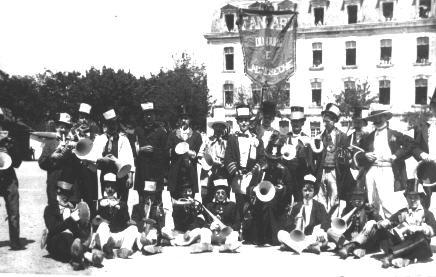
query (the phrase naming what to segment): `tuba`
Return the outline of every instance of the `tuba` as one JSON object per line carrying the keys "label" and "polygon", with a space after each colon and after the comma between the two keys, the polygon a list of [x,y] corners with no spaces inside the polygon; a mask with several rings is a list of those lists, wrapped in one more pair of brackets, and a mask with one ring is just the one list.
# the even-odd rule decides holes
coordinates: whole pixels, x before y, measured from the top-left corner
{"label": "tuba", "polygon": [[269,181],[261,181],[258,185],[254,187],[253,191],[258,199],[263,202],[267,202],[271,201],[274,197],[276,193],[276,190],[273,184]]}

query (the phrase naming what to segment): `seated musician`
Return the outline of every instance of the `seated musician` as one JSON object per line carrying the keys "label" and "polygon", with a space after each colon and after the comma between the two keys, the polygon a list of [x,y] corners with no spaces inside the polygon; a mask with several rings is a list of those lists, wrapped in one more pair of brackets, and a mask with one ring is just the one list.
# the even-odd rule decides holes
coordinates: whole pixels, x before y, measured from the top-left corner
{"label": "seated musician", "polygon": [[228,200],[228,197],[230,190],[227,180],[222,176],[215,176],[215,180],[213,180],[214,188],[215,192],[213,201],[207,204],[207,209],[221,222],[213,221],[210,227],[212,234],[212,243],[215,244],[221,245],[219,252],[234,252],[243,244],[238,241],[241,222],[239,214],[237,213],[236,204],[233,202]]}
{"label": "seated musician", "polygon": [[[254,205],[252,209],[253,221],[254,242],[259,245],[279,245],[277,238],[278,231],[283,228],[282,223],[286,213],[286,208],[291,201],[292,189],[292,180],[288,169],[278,160],[282,157],[281,150],[286,137],[280,136],[278,132],[274,132],[271,136],[265,151],[265,157],[268,159],[266,164],[259,173],[260,177],[255,179],[266,182],[261,182],[256,186],[248,188],[250,189]],[[273,185],[273,187],[264,187],[265,184]]]}
{"label": "seated musician", "polygon": [[366,199],[365,191],[359,187],[355,187],[351,193],[350,200],[343,212],[342,218],[345,222],[345,226],[343,230],[339,232],[331,228],[327,231],[329,240],[334,242],[338,250],[338,254],[342,259],[346,259],[352,253],[357,259],[365,255],[366,251],[376,251],[379,247],[373,243],[368,242],[364,245],[361,245],[356,242],[359,238],[359,234],[365,226],[367,222],[381,220],[382,218],[373,207],[365,203],[365,197]]}
{"label": "seated musician", "polygon": [[[310,174],[304,177],[304,182],[302,190],[303,197],[303,201],[295,204],[290,212],[291,222],[284,230],[280,230],[278,234],[278,240],[283,244],[281,249],[286,250],[291,249],[299,254],[303,251],[319,254],[322,246],[327,246],[327,235],[326,231],[330,228],[330,221],[324,206],[313,198],[319,189],[319,185],[317,185],[316,178]],[[300,240],[295,238],[294,234],[299,233]]]}
{"label": "seated musician", "polygon": [[[66,178],[61,177],[57,182],[57,204],[52,203],[47,206],[44,211],[44,219],[46,227],[41,240],[41,248],[46,248],[52,258],[64,262],[70,262],[74,270],[84,269],[84,254],[91,240],[91,225],[89,221],[90,217],[89,207],[85,202],[76,203],[71,200],[73,193],[73,184],[68,181],[61,180]],[[96,264],[101,264],[102,258],[101,253],[95,252],[93,259]]]}
{"label": "seated musician", "polygon": [[187,177],[183,177],[181,181],[181,190],[179,199],[173,201],[173,210],[172,214],[174,223],[174,230],[170,231],[166,228],[161,231],[165,234],[164,236],[171,239],[171,245],[184,246],[192,245],[191,253],[211,252],[213,249],[211,242],[212,231],[208,227],[201,209],[193,199],[193,193]]}
{"label": "seated musician", "polygon": [[131,219],[135,221],[141,236],[139,243],[137,245],[144,255],[156,254],[161,252],[161,230],[165,223],[163,207],[161,201],[156,199],[156,182],[151,182],[145,181],[144,190],[142,194],[145,200],[133,206]]}
{"label": "seated musician", "polygon": [[127,203],[121,200],[117,193],[117,184],[116,175],[112,173],[106,173],[103,177],[103,183],[102,185],[104,189],[103,198],[98,201],[97,215],[93,220],[93,225],[98,225],[94,241],[94,247],[101,249],[107,259],[111,259],[115,258],[114,251],[115,248],[117,257],[126,259],[132,254],[134,245],[139,235],[138,229],[130,219]]}
{"label": "seated musician", "polygon": [[436,222],[433,214],[422,206],[420,198],[425,197],[423,189],[414,182],[408,182],[408,186],[404,194],[408,203],[408,207],[401,209],[390,217],[389,219],[385,219],[378,222],[372,221],[367,222],[363,230],[359,235],[359,239],[356,238],[355,242],[361,245],[363,245],[369,241],[377,241],[385,254],[382,260],[382,265],[385,269],[390,266],[399,267],[403,267],[416,261],[422,261],[427,260],[433,255],[430,246],[431,237],[435,236]]}

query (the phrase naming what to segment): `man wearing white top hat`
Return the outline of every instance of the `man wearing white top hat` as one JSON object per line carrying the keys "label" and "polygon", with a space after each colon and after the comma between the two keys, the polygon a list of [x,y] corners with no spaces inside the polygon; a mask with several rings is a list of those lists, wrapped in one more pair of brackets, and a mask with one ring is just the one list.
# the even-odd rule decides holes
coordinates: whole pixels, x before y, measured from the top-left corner
{"label": "man wearing white top hat", "polygon": [[271,136],[273,132],[277,131],[279,130],[275,129],[279,127],[272,123],[276,123],[275,118],[278,112],[277,111],[276,105],[274,102],[268,101],[264,101],[261,106],[260,113],[260,117],[258,120],[260,121],[257,127],[256,128],[255,132],[257,135],[258,139],[262,140],[264,146],[268,144],[270,136]]}
{"label": "man wearing white top hat", "polygon": [[139,201],[143,205],[148,193],[150,192],[155,195],[155,202],[152,204],[159,206],[162,202],[162,194],[164,178],[167,168],[168,154],[166,150],[167,136],[165,129],[156,122],[156,108],[153,102],[141,103],[141,107],[143,116],[141,123],[143,123],[135,129],[138,144],[137,153],[135,179],[134,189],[138,191]]}
{"label": "man wearing white top hat", "polygon": [[5,115],[2,108],[0,108],[0,145],[2,156],[2,168],[0,171],[0,196],[4,197],[6,209],[8,217],[7,217],[9,228],[9,232],[11,249],[16,250],[24,249],[19,240],[20,230],[19,198],[18,181],[14,168],[18,168],[22,161],[24,149],[19,149],[18,141],[21,131],[19,127],[14,123],[8,120]]}
{"label": "man wearing white top hat", "polygon": [[214,134],[204,142],[199,152],[200,162],[202,169],[200,175],[200,181],[202,188],[202,200],[203,204],[209,203],[213,197],[211,180],[215,179],[214,175],[225,175],[227,172],[224,166],[224,156],[227,143],[228,134],[227,133],[228,124],[225,120],[225,111],[223,107],[214,107],[213,116],[212,120],[207,125],[214,130]]}
{"label": "man wearing white top hat", "polygon": [[[103,114],[104,120],[103,130],[104,128],[104,133],[96,137],[92,151],[96,151],[98,158],[113,155],[122,165],[126,165],[130,166],[130,172],[125,176],[117,179],[119,189],[118,193],[123,201],[127,202],[129,190],[133,185],[133,175],[135,171],[133,153],[130,143],[125,133],[121,132],[119,125],[117,116],[114,109],[110,109]],[[106,170],[102,170],[100,178],[101,180],[105,173],[109,172]]]}
{"label": "man wearing white top hat", "polygon": [[197,169],[198,155],[202,142],[201,134],[191,128],[191,118],[192,110],[188,111],[186,106],[182,105],[179,109],[179,120],[178,125],[179,127],[171,132],[168,137],[167,147],[170,157],[170,163],[168,175],[168,189],[174,199],[178,199],[182,190],[180,181],[181,177],[181,168],[183,167],[188,170],[189,183],[194,194],[198,192],[198,184]]}
{"label": "man wearing white top hat", "polygon": [[293,192],[294,199],[298,201],[302,200],[301,187],[303,184],[303,179],[305,175],[309,173],[312,169],[313,164],[312,153],[309,145],[310,139],[302,130],[306,119],[304,112],[304,108],[300,106],[292,106],[291,109],[290,119],[292,130],[287,135],[284,147],[282,149],[282,162],[287,167],[290,172],[295,189]]}
{"label": "man wearing white top hat", "polygon": [[403,198],[397,192],[405,189],[407,178],[405,159],[409,157],[415,146],[415,144],[412,138],[397,131],[390,129],[387,122],[392,118],[392,114],[385,105],[374,103],[370,105],[370,113],[366,120],[373,122],[375,130],[361,140],[360,147],[366,152],[360,152],[356,154],[356,160],[361,167],[369,168],[366,177],[366,186],[368,194],[368,203],[374,205],[381,216],[386,217],[390,216],[406,204]]}
{"label": "man wearing white top hat", "polygon": [[335,206],[339,204],[339,199],[345,199],[344,188],[348,183],[345,178],[349,172],[349,164],[342,164],[338,158],[340,153],[349,146],[347,135],[334,126],[339,121],[340,115],[340,111],[338,105],[329,102],[322,113],[325,130],[321,135],[321,139],[323,146],[323,151],[316,155],[316,176],[320,183],[320,189],[318,195],[316,196],[317,200],[323,204],[328,212]]}
{"label": "man wearing white top hat", "polygon": [[[256,135],[249,130],[251,114],[250,107],[247,105],[241,104],[236,106],[236,119],[240,130],[229,136],[224,159],[224,163],[228,173],[229,182],[231,185],[232,190],[235,194],[237,208],[240,215],[244,220],[243,225],[249,224],[250,214],[250,198],[247,189],[250,185],[256,185],[257,181],[252,177],[260,171],[261,166],[264,162],[264,150],[262,140],[257,139]],[[248,232],[246,236],[243,229],[242,234],[244,240],[249,236],[253,236]]]}
{"label": "man wearing white top hat", "polygon": [[40,168],[47,171],[47,194],[48,204],[57,204],[56,195],[56,187],[59,176],[64,168],[71,167],[75,164],[73,155],[69,146],[70,140],[69,133],[72,126],[71,117],[68,113],[60,113],[55,123],[56,125],[56,131],[57,139],[46,139],[43,145],[41,154],[38,161]]}
{"label": "man wearing white top hat", "polygon": [[101,134],[100,128],[99,127],[91,118],[91,112],[92,106],[86,103],[81,103],[79,107],[79,112],[78,119],[77,123],[75,127],[78,127],[75,129],[76,135],[80,138],[87,137],[92,140],[96,137],[94,136]]}

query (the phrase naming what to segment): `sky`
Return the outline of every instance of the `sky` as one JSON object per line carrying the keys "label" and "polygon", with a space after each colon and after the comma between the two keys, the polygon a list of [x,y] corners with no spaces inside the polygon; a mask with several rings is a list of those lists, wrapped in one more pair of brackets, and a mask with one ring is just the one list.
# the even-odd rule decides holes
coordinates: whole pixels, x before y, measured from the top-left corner
{"label": "sky", "polygon": [[132,0],[0,0],[0,23],[1,29],[0,52],[0,69],[11,75],[32,75],[49,70],[54,71],[79,71],[83,73],[91,67],[100,68],[104,66],[129,71],[135,75],[148,77],[150,73],[157,73],[161,68],[165,69],[172,68],[175,59],[181,56],[183,52],[189,53],[197,64],[205,63],[204,56],[207,43],[203,35],[210,31],[213,13],[226,1],[220,0],[168,0],[164,1]]}

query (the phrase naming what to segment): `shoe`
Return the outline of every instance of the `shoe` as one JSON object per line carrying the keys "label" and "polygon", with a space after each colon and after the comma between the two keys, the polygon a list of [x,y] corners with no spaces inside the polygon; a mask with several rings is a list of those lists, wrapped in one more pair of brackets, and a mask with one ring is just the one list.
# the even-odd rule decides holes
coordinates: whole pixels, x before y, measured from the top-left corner
{"label": "shoe", "polygon": [[287,246],[286,245],[282,243],[279,248],[280,251],[292,251],[292,249]]}
{"label": "shoe", "polygon": [[196,243],[191,246],[191,253],[196,253],[211,252],[213,251],[213,247],[211,243]]}
{"label": "shoe", "polygon": [[171,241],[167,239],[162,238],[160,241],[160,246],[172,246]]}
{"label": "shoe", "polygon": [[396,258],[392,260],[391,263],[394,267],[399,268],[405,267],[409,265],[411,261],[411,260],[404,258]]}
{"label": "shoe", "polygon": [[162,252],[162,247],[160,246],[151,245],[147,245],[142,248],[142,254],[145,255],[152,255],[157,254]]}
{"label": "shoe", "polygon": [[113,238],[109,238],[108,242],[102,247],[102,250],[106,259],[113,259],[115,257],[113,252],[115,245],[115,240],[114,242]]}
{"label": "shoe", "polygon": [[19,240],[17,241],[10,241],[10,250],[15,251],[25,250],[26,249]]}
{"label": "shoe", "polygon": [[313,253],[319,255],[321,253],[320,246],[318,245],[312,245],[308,246],[304,252]]}
{"label": "shoe", "polygon": [[352,242],[350,242],[342,247],[338,252],[339,255],[341,259],[345,259],[347,258],[349,254],[351,254],[356,247],[357,246],[356,243]]}
{"label": "shoe", "polygon": [[382,268],[387,268],[391,266],[391,260],[390,256],[387,256],[381,259],[382,264]]}
{"label": "shoe", "polygon": [[119,258],[126,259],[130,258],[129,257],[132,253],[132,251],[126,248],[121,248],[116,251],[118,259]]}
{"label": "shoe", "polygon": [[41,237],[40,246],[41,249],[44,249],[47,244],[47,240],[48,234],[49,233],[48,229],[44,229]]}
{"label": "shoe", "polygon": [[365,249],[357,248],[359,249],[356,249],[353,251],[353,255],[357,258],[359,259],[365,256],[366,255],[366,251]]}
{"label": "shoe", "polygon": [[348,253],[345,247],[342,247],[342,248],[338,250],[338,254],[341,259],[346,259],[348,257]]}
{"label": "shoe", "polygon": [[75,261],[70,261],[71,266],[72,266],[74,271],[84,270],[85,269],[84,264],[83,262]]}
{"label": "shoe", "polygon": [[86,260],[93,266],[99,268],[103,267],[104,254],[101,250],[95,249],[94,250],[93,248],[92,253],[88,252],[84,254],[85,260]]}
{"label": "shoe", "polygon": [[229,243],[223,244],[225,245],[220,246],[219,251],[221,253],[234,253],[238,252],[236,250],[240,248],[242,245],[242,243],[238,241],[234,241],[236,242]]}

